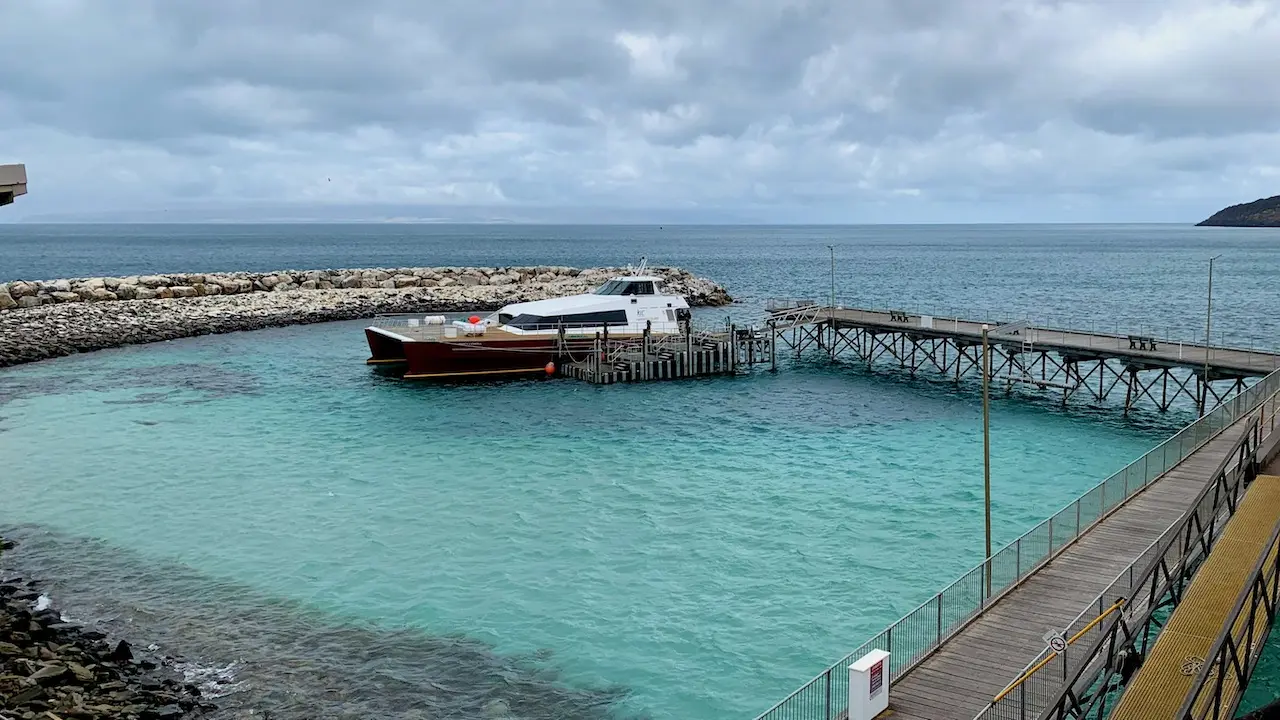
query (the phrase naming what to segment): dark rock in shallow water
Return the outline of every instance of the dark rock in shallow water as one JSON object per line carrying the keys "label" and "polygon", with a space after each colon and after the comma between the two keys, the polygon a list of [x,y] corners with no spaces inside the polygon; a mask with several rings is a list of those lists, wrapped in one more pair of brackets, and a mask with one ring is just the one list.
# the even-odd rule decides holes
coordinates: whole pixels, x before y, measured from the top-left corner
{"label": "dark rock in shallow water", "polygon": [[[137,720],[144,717],[172,720],[217,709],[213,706],[199,704],[200,693],[183,689],[176,678],[147,675],[147,668],[156,669],[157,664],[144,658],[132,663],[134,655],[128,641],[120,640],[112,649],[101,632],[82,632],[76,624],[63,622],[58,611],[46,607],[33,613],[29,608],[39,594],[10,583],[0,588],[0,718],[117,718]],[[123,673],[109,666],[120,663]]]}
{"label": "dark rock in shallow water", "polygon": [[129,643],[122,639],[116,646],[114,650],[106,658],[115,662],[127,662],[133,659],[133,655]]}

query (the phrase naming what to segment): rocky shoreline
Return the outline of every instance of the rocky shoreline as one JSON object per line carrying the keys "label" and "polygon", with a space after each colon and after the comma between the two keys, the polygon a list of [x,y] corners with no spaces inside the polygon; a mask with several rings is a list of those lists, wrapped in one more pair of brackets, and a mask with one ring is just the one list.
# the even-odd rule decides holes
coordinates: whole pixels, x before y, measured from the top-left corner
{"label": "rocky shoreline", "polygon": [[[15,578],[0,581],[0,720],[56,720],[110,718],[129,720],[172,720],[203,715],[217,707],[201,699],[201,690],[167,669],[172,658],[158,658],[159,662],[137,657],[127,641],[109,642],[105,635],[66,621],[40,592],[38,583]],[[13,544],[0,540],[0,551],[12,549]]]}
{"label": "rocky shoreline", "polygon": [[[112,347],[268,327],[371,317],[379,313],[488,311],[510,303],[588,292],[624,270],[617,268],[516,267],[512,268],[411,268],[168,275],[0,283],[0,367]],[[664,277],[668,291],[684,295],[692,306],[719,306],[733,302],[723,287],[678,268],[652,268],[651,273]]]}

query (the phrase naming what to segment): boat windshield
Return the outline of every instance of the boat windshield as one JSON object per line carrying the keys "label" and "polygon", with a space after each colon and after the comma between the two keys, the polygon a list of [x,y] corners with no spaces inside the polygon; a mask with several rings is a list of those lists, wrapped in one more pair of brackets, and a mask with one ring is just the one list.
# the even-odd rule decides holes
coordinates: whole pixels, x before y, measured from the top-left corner
{"label": "boat windshield", "polygon": [[655,285],[653,281],[632,281],[615,279],[606,283],[597,290],[595,294],[602,295],[655,295]]}

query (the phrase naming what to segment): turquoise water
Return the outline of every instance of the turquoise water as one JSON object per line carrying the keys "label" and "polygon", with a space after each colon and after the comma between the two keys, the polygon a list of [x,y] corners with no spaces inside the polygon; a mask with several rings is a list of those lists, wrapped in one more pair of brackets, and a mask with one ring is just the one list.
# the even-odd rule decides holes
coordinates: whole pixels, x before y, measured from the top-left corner
{"label": "turquoise water", "polygon": [[[157,563],[177,563],[216,581],[231,581],[342,620],[479,639],[502,655],[550,651],[566,685],[587,688],[623,687],[629,695],[613,710],[655,717],[733,718],[757,713],[979,560],[982,540],[980,408],[971,392],[814,363],[743,378],[600,388],[556,380],[440,387],[405,384],[380,377],[362,365],[359,323],[338,323],[187,340],[63,359],[0,373],[0,441],[6,453],[1,520],[102,540]],[[1160,432],[1124,424],[1111,412],[1065,414],[1019,402],[995,403],[993,419],[993,509],[997,540],[1008,540],[1151,446]]]}
{"label": "turquoise water", "polygon": [[[175,341],[0,370],[0,531],[23,542],[3,560],[12,571],[51,580],[50,590],[71,615],[186,656],[198,677],[220,679],[222,717],[317,718],[751,718],[972,566],[982,555],[980,403],[974,390],[811,360],[746,377],[601,388],[554,380],[435,387],[397,383],[367,369],[360,323],[338,323]],[[0,279],[154,272],[403,265],[624,264],[644,256],[714,277],[744,302],[723,312],[751,322],[768,296],[824,296],[829,290],[828,242],[837,246],[836,291],[849,302],[897,307],[998,309],[1192,337],[1203,336],[1205,259],[1216,253],[1214,339],[1275,346],[1280,335],[1280,232],[1168,226],[949,226],[832,228],[393,226],[0,226]],[[1142,411],[1126,420],[1114,409],[996,398],[992,419],[994,519],[997,542],[1011,539],[1174,431],[1189,418]],[[1256,684],[1274,687],[1274,664]]]}

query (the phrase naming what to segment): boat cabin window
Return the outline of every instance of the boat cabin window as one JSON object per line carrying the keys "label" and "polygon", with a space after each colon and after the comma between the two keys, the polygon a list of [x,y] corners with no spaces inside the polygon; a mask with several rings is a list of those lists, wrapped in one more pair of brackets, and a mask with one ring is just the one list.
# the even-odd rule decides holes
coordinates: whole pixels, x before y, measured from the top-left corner
{"label": "boat cabin window", "polygon": [[654,281],[639,281],[611,280],[597,290],[595,294],[620,296],[633,295],[656,295]]}
{"label": "boat cabin window", "polygon": [[547,330],[559,327],[572,328],[613,326],[628,324],[626,311],[622,310],[605,311],[558,315],[541,316],[526,314],[518,315],[505,324],[511,327],[527,330]]}

